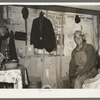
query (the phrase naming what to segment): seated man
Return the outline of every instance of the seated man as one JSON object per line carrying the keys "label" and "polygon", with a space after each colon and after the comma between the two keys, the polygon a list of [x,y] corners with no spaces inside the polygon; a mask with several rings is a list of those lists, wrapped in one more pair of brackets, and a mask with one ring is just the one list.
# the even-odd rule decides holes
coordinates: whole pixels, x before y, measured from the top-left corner
{"label": "seated man", "polygon": [[74,39],[76,44],[76,48],[72,51],[72,56],[69,66],[69,74],[70,84],[70,88],[82,88],[82,85],[85,80],[93,77],[97,74],[96,64],[97,60],[97,53],[94,47],[90,44],[88,44],[84,41],[83,36],[81,31],[77,30],[78,31],[75,31],[74,35]]}

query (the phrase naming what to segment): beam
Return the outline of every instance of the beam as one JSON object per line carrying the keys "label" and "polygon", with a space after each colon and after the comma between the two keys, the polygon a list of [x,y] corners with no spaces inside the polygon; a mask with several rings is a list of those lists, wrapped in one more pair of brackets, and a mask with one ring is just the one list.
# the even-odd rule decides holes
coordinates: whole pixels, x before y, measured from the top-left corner
{"label": "beam", "polygon": [[56,11],[63,12],[76,13],[84,14],[95,15],[100,15],[100,11],[94,10],[85,9],[79,8],[69,7],[65,6],[53,5],[10,5],[13,6],[19,6],[24,7],[25,6],[29,8],[38,9],[47,10]]}
{"label": "beam", "polygon": [[33,6],[35,5],[29,7],[32,7],[30,8],[39,9],[47,10],[56,11],[64,12],[77,13],[85,14],[96,15],[100,15],[100,11],[92,10],[85,9],[77,8],[69,7],[61,6],[49,5],[51,6],[46,5],[42,6],[44,5],[36,6],[38,5]]}
{"label": "beam", "polygon": [[69,7],[65,6],[67,7],[63,6],[51,5],[30,5],[32,6],[28,5],[27,6],[27,7],[35,9],[39,9],[48,10],[55,11],[64,12],[77,13],[85,14],[96,15],[100,15],[100,11],[95,10],[91,10],[78,8]]}

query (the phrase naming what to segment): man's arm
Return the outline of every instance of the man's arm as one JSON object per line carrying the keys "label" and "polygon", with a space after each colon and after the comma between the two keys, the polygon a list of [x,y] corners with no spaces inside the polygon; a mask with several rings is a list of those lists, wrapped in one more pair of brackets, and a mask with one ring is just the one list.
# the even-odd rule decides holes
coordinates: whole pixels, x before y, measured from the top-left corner
{"label": "man's arm", "polygon": [[70,88],[74,88],[74,82],[75,78],[76,68],[75,58],[75,54],[76,53],[72,52],[71,60],[69,66],[69,76],[70,84]]}
{"label": "man's arm", "polygon": [[75,56],[74,51],[73,51],[71,56],[71,60],[69,64],[69,77],[74,76],[75,76],[76,70],[76,69]]}

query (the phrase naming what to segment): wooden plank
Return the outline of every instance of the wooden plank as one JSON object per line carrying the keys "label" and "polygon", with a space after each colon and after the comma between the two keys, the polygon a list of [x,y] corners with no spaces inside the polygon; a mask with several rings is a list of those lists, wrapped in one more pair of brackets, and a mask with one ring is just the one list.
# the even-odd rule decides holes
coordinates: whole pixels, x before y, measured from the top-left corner
{"label": "wooden plank", "polygon": [[99,44],[100,46],[99,42],[100,38],[99,40],[100,36],[100,22],[99,24],[100,20],[100,16],[97,16],[97,24],[98,34],[97,38],[98,36],[98,51],[99,49]]}
{"label": "wooden plank", "polygon": [[61,40],[60,53],[60,79],[62,75],[62,54],[63,50],[62,45],[64,44],[62,44],[63,32],[63,11],[62,13],[62,19],[61,24],[62,22],[61,26],[62,24],[61,28],[62,26],[61,31]]}
{"label": "wooden plank", "polygon": [[58,11],[65,12],[78,13],[85,14],[96,15],[100,15],[100,11],[94,10],[85,9],[79,8],[68,7],[66,6],[67,7],[63,6],[51,5],[27,5],[27,7],[35,9],[41,9],[45,10]]}

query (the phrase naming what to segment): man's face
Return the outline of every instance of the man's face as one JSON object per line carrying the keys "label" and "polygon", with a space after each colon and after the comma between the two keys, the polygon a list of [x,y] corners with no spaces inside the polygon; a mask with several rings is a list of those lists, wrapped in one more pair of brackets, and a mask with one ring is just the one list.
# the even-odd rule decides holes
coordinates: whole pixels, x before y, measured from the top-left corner
{"label": "man's face", "polygon": [[78,45],[82,44],[83,41],[82,36],[79,32],[77,32],[74,37],[75,43]]}

